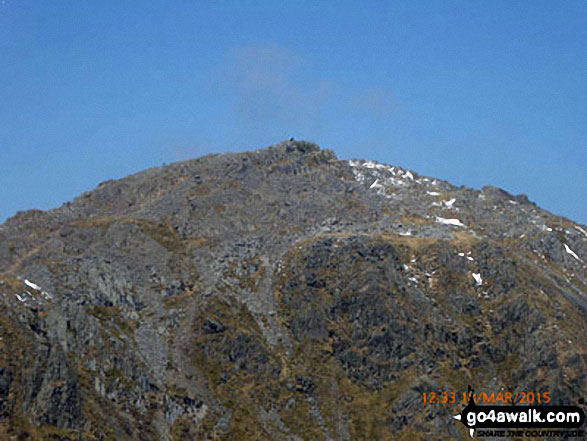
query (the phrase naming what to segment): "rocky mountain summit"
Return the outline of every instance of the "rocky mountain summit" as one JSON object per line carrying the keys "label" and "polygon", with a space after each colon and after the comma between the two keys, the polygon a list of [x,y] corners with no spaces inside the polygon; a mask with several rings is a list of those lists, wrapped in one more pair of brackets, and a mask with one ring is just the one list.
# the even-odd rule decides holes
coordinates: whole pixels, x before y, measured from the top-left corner
{"label": "rocky mountain summit", "polygon": [[422,393],[466,391],[469,384],[477,391],[549,392],[552,404],[575,404],[587,395],[587,227],[541,210],[524,195],[515,196],[494,187],[475,190],[420,175],[415,172],[366,160],[338,160],[334,153],[307,142],[290,141],[252,152],[212,155],[152,169],[118,180],[107,182],[54,210],[20,212],[0,227],[0,440],[470,440],[463,426],[452,419],[462,404],[425,404]]}

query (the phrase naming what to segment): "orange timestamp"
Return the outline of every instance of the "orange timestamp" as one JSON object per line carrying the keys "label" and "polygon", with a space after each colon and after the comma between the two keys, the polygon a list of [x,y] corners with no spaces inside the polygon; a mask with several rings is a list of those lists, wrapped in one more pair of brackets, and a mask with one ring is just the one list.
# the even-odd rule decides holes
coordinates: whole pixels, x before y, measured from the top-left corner
{"label": "orange timestamp", "polygon": [[521,404],[525,404],[529,405],[536,404],[550,404],[550,394],[548,391],[544,392],[515,392],[503,391],[486,393],[484,392],[477,393],[462,391],[439,391],[437,392],[428,392],[422,393],[423,399],[425,404],[457,405],[468,403],[471,396],[476,404],[502,404],[506,405]]}

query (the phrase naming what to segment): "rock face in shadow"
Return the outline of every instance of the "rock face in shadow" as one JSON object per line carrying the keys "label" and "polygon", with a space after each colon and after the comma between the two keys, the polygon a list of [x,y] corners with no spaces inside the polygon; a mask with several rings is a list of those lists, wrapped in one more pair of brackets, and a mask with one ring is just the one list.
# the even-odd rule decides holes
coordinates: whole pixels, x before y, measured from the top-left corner
{"label": "rock face in shadow", "polygon": [[0,227],[0,438],[26,440],[392,440],[470,439],[451,416],[462,409],[461,403],[425,405],[422,393],[464,392],[470,384],[477,392],[549,392],[552,404],[575,404],[586,395],[587,227],[543,211],[525,197],[487,186],[480,191],[460,187],[398,167],[365,160],[338,160],[334,153],[307,142],[290,141],[253,152],[213,155],[152,169],[115,181],[109,181],[54,210],[19,212]]}

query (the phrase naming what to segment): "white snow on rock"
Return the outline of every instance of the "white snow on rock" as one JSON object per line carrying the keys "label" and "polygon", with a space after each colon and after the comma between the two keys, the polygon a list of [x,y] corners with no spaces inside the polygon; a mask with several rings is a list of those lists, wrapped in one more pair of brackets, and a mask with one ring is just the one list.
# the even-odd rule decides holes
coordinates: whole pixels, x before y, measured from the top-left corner
{"label": "white snow on rock", "polygon": [[41,289],[42,288],[26,279],[24,279],[24,283],[31,288],[35,290],[40,291]]}
{"label": "white snow on rock", "polygon": [[358,182],[364,182],[367,177],[370,177],[377,180],[377,185],[370,187],[371,188],[379,188],[384,189],[390,185],[395,186],[406,186],[415,183],[422,184],[422,180],[418,179],[415,179],[414,174],[408,170],[406,170],[383,164],[378,163],[374,161],[367,161],[349,160],[348,163],[353,169],[353,173]]}
{"label": "white snow on rock", "polygon": [[376,188],[383,188],[383,185],[379,184],[379,179],[376,179],[371,185],[369,188],[371,189]]}
{"label": "white snow on rock", "polygon": [[22,303],[26,302],[26,299],[17,294],[15,294],[15,295],[19,301],[24,302]]}
{"label": "white snow on rock", "polygon": [[587,236],[587,232],[585,230],[580,227],[575,225],[575,227],[578,231],[582,232],[585,236]]}
{"label": "white snow on rock", "polygon": [[[356,180],[361,183],[364,182],[365,178],[364,174],[359,171],[359,170],[353,168],[352,171]],[[351,165],[354,167],[355,167],[355,165]]]}
{"label": "white snow on rock", "polygon": [[426,191],[427,194],[431,196],[439,196],[440,194],[439,192],[431,191]]}
{"label": "white snow on rock", "polygon": [[442,201],[444,205],[448,208],[452,208],[452,207],[456,200],[457,199],[453,198],[447,201]]}
{"label": "white snow on rock", "polygon": [[456,219],[448,219],[440,217],[436,217],[436,222],[443,224],[456,226],[465,227],[465,226],[460,220]]}
{"label": "white snow on rock", "polygon": [[577,254],[565,243],[566,244],[563,244],[565,248],[566,252],[576,259],[576,260],[581,261],[581,260]]}
{"label": "white snow on rock", "polygon": [[475,281],[477,286],[481,286],[482,284],[482,279],[480,273],[472,273],[472,275]]}
{"label": "white snow on rock", "polygon": [[408,185],[405,181],[400,178],[397,178],[391,177],[387,180],[389,184],[395,186],[404,186]]}

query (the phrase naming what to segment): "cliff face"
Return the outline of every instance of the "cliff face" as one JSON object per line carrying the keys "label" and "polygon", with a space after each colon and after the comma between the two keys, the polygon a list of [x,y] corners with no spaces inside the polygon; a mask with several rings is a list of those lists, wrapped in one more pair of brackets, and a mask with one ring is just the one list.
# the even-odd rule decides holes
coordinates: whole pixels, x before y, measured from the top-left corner
{"label": "cliff face", "polygon": [[477,191],[370,161],[344,161],[310,143],[292,141],[249,153],[214,155],[161,167],[104,184],[55,210],[18,213],[0,228],[0,439],[68,440],[267,440],[468,439],[468,434],[450,418],[462,405],[425,405],[421,393],[465,390],[469,384],[477,391],[548,391],[553,404],[575,404],[587,391],[586,369],[587,259],[587,228],[543,211],[526,199],[489,186]]}

